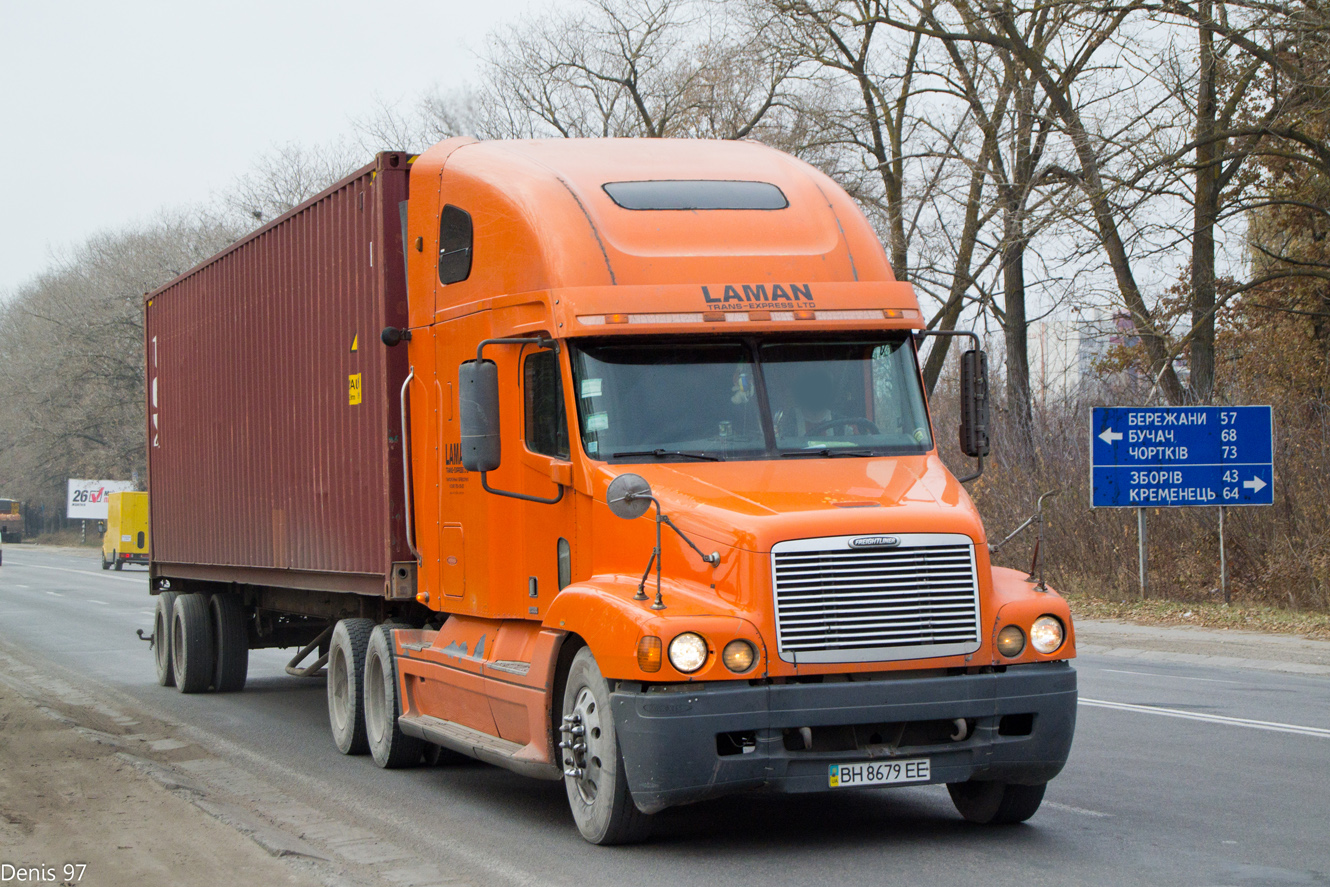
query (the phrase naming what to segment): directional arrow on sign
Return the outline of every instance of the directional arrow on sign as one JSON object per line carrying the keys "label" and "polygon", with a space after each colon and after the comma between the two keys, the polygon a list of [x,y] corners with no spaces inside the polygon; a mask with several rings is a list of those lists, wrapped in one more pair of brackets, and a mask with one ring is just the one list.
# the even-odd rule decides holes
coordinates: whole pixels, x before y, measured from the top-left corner
{"label": "directional arrow on sign", "polygon": [[1111,446],[1116,441],[1123,439],[1123,434],[1114,431],[1110,428],[1101,433],[1099,437]]}
{"label": "directional arrow on sign", "polygon": [[1262,489],[1268,485],[1259,477],[1254,477],[1253,479],[1242,483],[1243,487],[1251,489],[1253,493],[1259,492]]}

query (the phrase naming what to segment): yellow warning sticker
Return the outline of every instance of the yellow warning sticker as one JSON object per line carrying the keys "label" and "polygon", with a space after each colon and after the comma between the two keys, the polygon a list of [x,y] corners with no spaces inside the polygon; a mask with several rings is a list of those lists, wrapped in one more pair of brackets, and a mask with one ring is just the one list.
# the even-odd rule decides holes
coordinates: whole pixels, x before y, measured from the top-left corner
{"label": "yellow warning sticker", "polygon": [[350,348],[351,352],[358,352],[358,334],[353,335],[353,341]]}
{"label": "yellow warning sticker", "polygon": [[349,375],[349,405],[359,405],[362,401],[362,373],[358,373]]}

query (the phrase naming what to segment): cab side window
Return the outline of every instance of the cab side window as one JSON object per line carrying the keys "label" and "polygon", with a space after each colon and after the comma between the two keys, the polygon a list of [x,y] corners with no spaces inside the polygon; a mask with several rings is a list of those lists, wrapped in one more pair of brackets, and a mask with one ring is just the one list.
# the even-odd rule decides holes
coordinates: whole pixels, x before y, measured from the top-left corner
{"label": "cab side window", "polygon": [[557,356],[554,351],[538,351],[527,356],[523,365],[523,380],[525,396],[525,439],[527,448],[532,452],[564,459],[569,457],[569,438],[561,378]]}
{"label": "cab side window", "polygon": [[446,205],[440,215],[439,252],[438,267],[439,279],[442,284],[450,284],[465,280],[469,275],[472,262],[473,228],[470,214],[456,206]]}

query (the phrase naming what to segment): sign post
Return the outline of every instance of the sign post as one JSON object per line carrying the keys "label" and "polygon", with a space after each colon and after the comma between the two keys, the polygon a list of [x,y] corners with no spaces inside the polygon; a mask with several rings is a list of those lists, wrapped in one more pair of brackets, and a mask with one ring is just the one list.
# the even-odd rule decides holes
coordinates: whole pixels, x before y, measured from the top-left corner
{"label": "sign post", "polygon": [[1191,507],[1210,506],[1219,508],[1221,586],[1226,604],[1229,600],[1224,539],[1224,507],[1231,505],[1273,505],[1273,426],[1270,406],[1198,406],[1190,407],[1106,407],[1093,409],[1091,435],[1092,507],[1137,508],[1141,591],[1143,598],[1148,591],[1146,517],[1146,507]]}

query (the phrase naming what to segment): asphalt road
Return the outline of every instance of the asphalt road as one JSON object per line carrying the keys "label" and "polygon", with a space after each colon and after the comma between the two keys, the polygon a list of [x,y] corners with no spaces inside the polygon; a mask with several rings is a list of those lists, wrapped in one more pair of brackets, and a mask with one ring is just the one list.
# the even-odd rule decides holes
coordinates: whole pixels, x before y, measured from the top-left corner
{"label": "asphalt road", "polygon": [[152,606],[143,569],[99,571],[96,555],[7,545],[0,573],[0,638],[56,679],[170,723],[190,725],[189,738],[265,785],[278,786],[292,799],[360,830],[362,846],[382,841],[476,883],[569,885],[757,885],[887,884],[948,885],[1276,885],[1330,883],[1330,678],[1238,668],[1200,667],[1087,655],[1078,660],[1082,701],[1073,752],[1064,773],[1050,784],[1043,808],[1024,826],[985,829],[961,821],[941,786],[810,796],[745,796],[670,810],[659,816],[654,841],[641,847],[601,849],[586,845],[574,831],[560,784],[537,782],[476,763],[392,772],[378,770],[369,758],[338,755],[327,730],[324,681],[286,677],[282,651],[255,651],[245,693],[185,696],[156,685],[150,652],[133,631],[151,628]]}

